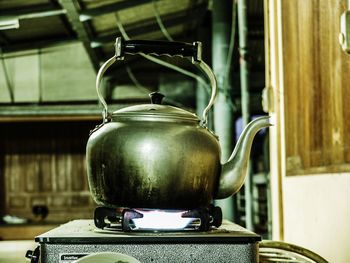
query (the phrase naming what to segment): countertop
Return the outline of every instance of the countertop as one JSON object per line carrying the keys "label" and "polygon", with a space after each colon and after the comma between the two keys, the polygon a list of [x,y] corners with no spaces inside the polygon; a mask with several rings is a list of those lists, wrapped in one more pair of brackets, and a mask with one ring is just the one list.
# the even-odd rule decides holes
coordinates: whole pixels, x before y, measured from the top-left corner
{"label": "countertop", "polygon": [[24,240],[20,240],[22,241],[0,241],[0,263],[10,263],[8,262],[15,263],[28,263],[28,262],[25,257],[26,251],[35,249],[37,245],[34,241]]}
{"label": "countertop", "polygon": [[61,224],[56,223],[48,224],[49,223],[46,223],[42,224],[4,224],[0,225],[0,240],[32,240],[34,241],[35,236],[39,235],[52,229],[56,227]]}

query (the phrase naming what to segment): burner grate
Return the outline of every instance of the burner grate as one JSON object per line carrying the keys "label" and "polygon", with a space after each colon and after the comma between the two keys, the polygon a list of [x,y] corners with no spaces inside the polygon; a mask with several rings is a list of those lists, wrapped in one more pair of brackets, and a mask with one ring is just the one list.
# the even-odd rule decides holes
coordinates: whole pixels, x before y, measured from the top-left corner
{"label": "burner grate", "polygon": [[94,222],[96,227],[101,229],[121,231],[129,232],[132,231],[207,231],[213,227],[219,227],[222,222],[222,212],[220,207],[211,206],[209,207],[190,210],[170,210],[125,208],[119,208],[115,209],[103,207],[96,207],[94,215]]}

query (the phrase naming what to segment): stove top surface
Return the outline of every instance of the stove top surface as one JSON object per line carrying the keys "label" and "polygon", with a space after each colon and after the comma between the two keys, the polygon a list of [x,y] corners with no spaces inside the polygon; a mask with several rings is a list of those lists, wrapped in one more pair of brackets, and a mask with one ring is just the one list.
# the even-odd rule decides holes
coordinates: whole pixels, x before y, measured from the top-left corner
{"label": "stove top surface", "polygon": [[93,220],[74,220],[60,226],[36,237],[34,241],[41,243],[64,244],[97,244],[148,243],[231,243],[254,243],[261,240],[260,236],[240,226],[229,221],[224,220],[222,224],[219,228],[214,228],[208,231],[202,232],[185,231],[169,232],[130,232],[103,230],[96,228]]}

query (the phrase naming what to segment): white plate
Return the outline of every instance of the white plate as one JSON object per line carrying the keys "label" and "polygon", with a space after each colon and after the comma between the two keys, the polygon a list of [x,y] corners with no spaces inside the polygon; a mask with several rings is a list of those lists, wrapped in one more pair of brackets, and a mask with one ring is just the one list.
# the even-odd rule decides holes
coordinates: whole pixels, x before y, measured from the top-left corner
{"label": "white plate", "polygon": [[135,258],[125,254],[112,252],[98,252],[100,253],[95,253],[85,256],[74,262],[75,263],[125,263],[142,263]]}

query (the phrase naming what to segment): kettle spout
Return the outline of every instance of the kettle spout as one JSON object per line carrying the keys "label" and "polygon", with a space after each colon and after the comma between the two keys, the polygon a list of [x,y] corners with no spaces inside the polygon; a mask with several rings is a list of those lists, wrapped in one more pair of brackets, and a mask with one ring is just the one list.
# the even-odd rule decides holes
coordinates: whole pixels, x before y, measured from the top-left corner
{"label": "kettle spout", "polygon": [[230,196],[234,194],[239,191],[243,184],[247,173],[248,162],[250,154],[252,144],[254,137],[259,130],[265,127],[272,126],[269,120],[270,116],[264,116],[256,119],[250,122],[245,128],[240,136],[238,141],[229,159],[226,163],[222,165],[221,173],[218,190],[216,194],[215,199],[222,199]]}

